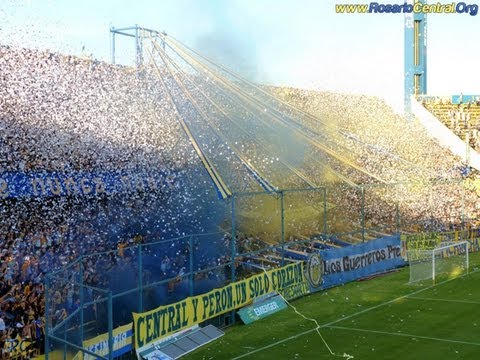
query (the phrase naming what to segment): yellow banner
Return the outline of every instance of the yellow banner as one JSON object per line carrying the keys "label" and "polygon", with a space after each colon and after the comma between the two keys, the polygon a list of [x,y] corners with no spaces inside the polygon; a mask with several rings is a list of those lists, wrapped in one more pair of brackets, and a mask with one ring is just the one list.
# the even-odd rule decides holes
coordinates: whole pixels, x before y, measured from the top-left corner
{"label": "yellow banner", "polygon": [[407,251],[412,250],[429,250],[433,249],[442,243],[448,242],[469,241],[469,251],[471,252],[480,250],[480,242],[479,229],[473,228],[475,229],[438,232],[430,232],[410,234],[407,235],[403,234],[401,235],[402,257],[407,261]]}
{"label": "yellow banner", "polygon": [[[19,358],[28,357],[29,353],[29,346],[33,344],[33,341],[28,339],[23,339],[18,334],[16,338],[9,341],[5,341],[3,350],[7,357],[8,358]],[[0,354],[2,353],[2,349],[0,349]]]}
{"label": "yellow banner", "polygon": [[[258,297],[274,291],[280,291],[286,288],[290,289],[296,285],[306,283],[302,261],[294,264],[290,264],[283,267],[267,271],[243,280],[232,283],[226,286],[195,297],[190,297],[176,303],[160,307],[144,313],[133,313],[134,324],[135,344],[137,349],[179,331],[204,321],[246,305]],[[299,287],[308,292],[304,287]]]}

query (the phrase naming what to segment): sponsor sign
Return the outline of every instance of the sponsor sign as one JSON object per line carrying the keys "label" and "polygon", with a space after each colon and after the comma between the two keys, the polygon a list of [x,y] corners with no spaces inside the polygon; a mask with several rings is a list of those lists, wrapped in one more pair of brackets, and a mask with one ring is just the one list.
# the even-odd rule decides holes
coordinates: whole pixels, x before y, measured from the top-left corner
{"label": "sponsor sign", "polygon": [[277,295],[267,300],[261,301],[263,302],[258,302],[253,305],[240,309],[238,313],[240,317],[245,324],[249,324],[253,322],[268,316],[288,307],[282,297]]}
{"label": "sponsor sign", "polygon": [[137,349],[181,330],[228,312],[242,307],[253,302],[254,299],[274,291],[287,294],[289,298],[304,295],[307,290],[302,261],[264,272],[243,280],[235,282],[223,287],[198,296],[190,297],[176,303],[159,307],[146,313],[133,313],[135,338],[135,345]]}
{"label": "sponsor sign", "polygon": [[64,196],[80,196],[121,193],[137,191],[151,191],[160,190],[172,184],[174,180],[174,176],[160,172],[153,172],[149,173],[145,172],[132,173],[118,172],[86,172],[74,171],[66,173],[54,172],[48,172],[7,172],[0,174],[0,199],[13,198],[43,197]]}

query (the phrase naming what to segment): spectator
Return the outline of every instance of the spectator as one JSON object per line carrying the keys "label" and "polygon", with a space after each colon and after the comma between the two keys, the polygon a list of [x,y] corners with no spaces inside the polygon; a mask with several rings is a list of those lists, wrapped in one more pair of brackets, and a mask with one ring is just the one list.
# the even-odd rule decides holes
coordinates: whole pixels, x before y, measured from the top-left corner
{"label": "spectator", "polygon": [[[371,97],[325,93],[289,88],[264,88],[282,98],[281,102],[252,87],[247,92],[255,101],[239,102],[239,96],[209,77],[183,75],[187,88],[195,94],[197,106],[190,102],[165,66],[159,70],[168,90],[159,85],[157,74],[147,67],[141,77],[129,68],[50,52],[0,46],[0,174],[69,174],[140,173],[152,169],[162,174],[163,182],[155,189],[146,192],[144,184],[135,181],[122,193],[20,198],[0,198],[0,294],[3,328],[0,321],[0,341],[11,344],[17,336],[34,337],[37,351],[41,351],[45,324],[54,325],[79,307],[79,290],[73,285],[81,280],[88,285],[107,288],[112,285],[110,272],[124,268],[137,275],[130,245],[139,244],[146,248],[151,241],[204,231],[207,226],[217,226],[218,204],[215,191],[205,179],[196,154],[178,121],[179,116],[197,133],[203,149],[234,191],[258,191],[259,185],[239,154],[277,187],[305,188],[309,182],[315,185],[334,185],[329,197],[334,200],[328,225],[329,231],[358,228],[363,197],[351,183],[362,184],[459,179],[458,159],[436,142],[415,122],[406,122],[379,99]],[[367,191],[365,221],[372,224],[388,223],[392,205],[397,197],[402,199],[399,208],[403,219],[424,223],[424,227],[441,227],[448,220],[455,225],[463,196],[461,187],[414,188],[400,185],[393,193],[386,190]],[[194,269],[217,268],[204,273],[220,284],[229,276],[222,269],[229,262],[230,238],[226,236],[213,245],[209,239],[195,240],[191,249],[184,243],[155,251],[145,250],[162,272],[160,276],[153,271],[145,272],[145,279],[155,281],[178,275],[167,287],[166,292],[174,292],[186,273],[190,254],[194,254]],[[257,233],[236,237],[237,251],[257,251],[267,246]],[[46,314],[43,282],[46,275],[67,266],[71,266],[69,273],[57,277],[50,294],[50,313]],[[473,200],[464,206],[469,217],[477,217],[479,210]],[[90,301],[103,298],[90,287],[82,294]],[[79,255],[97,253],[75,268],[72,264]],[[460,126],[459,110],[452,111],[455,127]],[[477,199],[475,191],[467,190],[467,198]],[[209,98],[221,105],[222,112],[210,102]],[[275,217],[269,212],[266,226]],[[435,103],[449,103],[444,99],[436,98]],[[175,98],[175,105],[168,101],[170,94]],[[98,304],[96,316],[104,310]],[[262,103],[260,112],[253,104]],[[292,151],[285,152],[286,143]],[[311,201],[305,194],[304,202]]]}

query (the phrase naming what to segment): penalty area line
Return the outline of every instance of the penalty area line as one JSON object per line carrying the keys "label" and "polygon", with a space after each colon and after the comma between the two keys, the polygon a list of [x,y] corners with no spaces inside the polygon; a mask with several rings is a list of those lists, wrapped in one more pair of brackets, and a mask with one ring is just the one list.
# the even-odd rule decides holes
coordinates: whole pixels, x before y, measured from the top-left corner
{"label": "penalty area line", "polygon": [[478,305],[480,302],[478,301],[461,300],[449,299],[436,298],[422,297],[411,296],[407,298],[409,299],[427,301],[449,302],[453,303],[472,304]]}
{"label": "penalty area line", "polygon": [[[465,274],[464,274],[459,277],[448,279],[443,281],[418,290],[401,296],[396,298],[360,311],[325,324],[321,325],[319,329],[330,327],[335,324],[340,322],[363,314],[379,308],[407,298],[410,296],[418,294],[436,287],[464,277],[472,274],[480,270],[475,270]],[[234,360],[241,359],[267,349],[274,347],[283,343],[303,336],[316,331],[318,329],[314,328],[283,339],[262,347],[238,356],[231,359]]]}
{"label": "penalty area line", "polygon": [[348,327],[336,326],[326,326],[329,328],[343,330],[372,333],[377,334],[396,336],[404,337],[408,337],[414,339],[421,339],[437,341],[450,343],[454,343],[466,345],[480,346],[480,343],[471,342],[458,340],[439,338],[403,333],[397,333],[382,331],[366,329]]}

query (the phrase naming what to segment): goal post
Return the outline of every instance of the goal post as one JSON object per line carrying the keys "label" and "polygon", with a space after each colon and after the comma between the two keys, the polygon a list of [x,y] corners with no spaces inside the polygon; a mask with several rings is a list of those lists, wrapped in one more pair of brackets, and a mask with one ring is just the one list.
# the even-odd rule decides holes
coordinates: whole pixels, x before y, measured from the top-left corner
{"label": "goal post", "polygon": [[443,243],[433,249],[427,250],[407,250],[407,258],[409,263],[410,273],[410,278],[409,283],[415,283],[419,281],[431,279],[435,282],[436,277],[441,274],[447,274],[451,277],[456,277],[468,272],[469,266],[469,252],[468,250],[469,244],[466,240],[461,242],[455,242]]}

